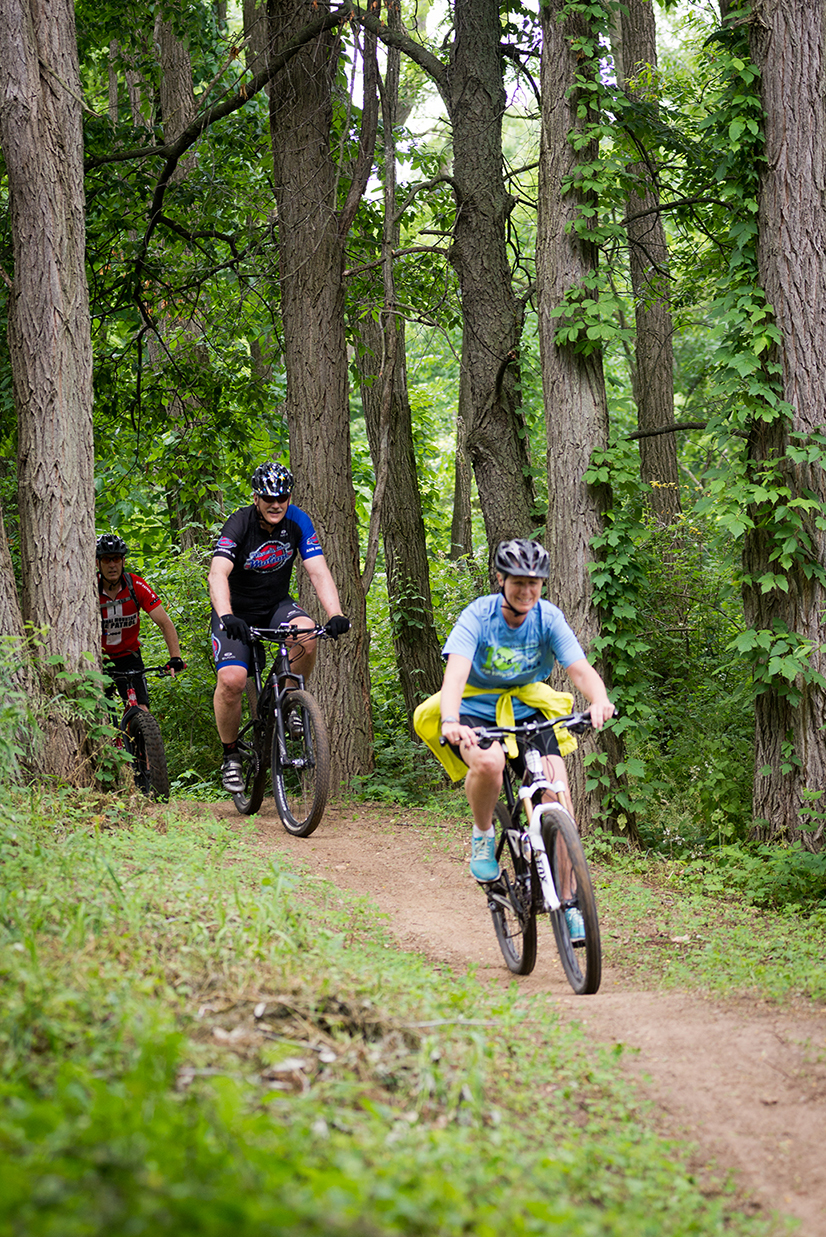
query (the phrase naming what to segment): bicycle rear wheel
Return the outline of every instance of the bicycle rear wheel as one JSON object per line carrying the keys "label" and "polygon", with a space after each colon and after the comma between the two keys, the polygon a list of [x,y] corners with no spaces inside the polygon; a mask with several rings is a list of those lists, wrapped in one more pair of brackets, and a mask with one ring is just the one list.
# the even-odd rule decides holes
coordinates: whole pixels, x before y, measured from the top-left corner
{"label": "bicycle rear wheel", "polygon": [[134,775],[137,788],[147,797],[165,801],[169,799],[170,787],[165,751],[158,722],[152,714],[138,709],[127,719],[127,730],[129,745],[133,757]]}
{"label": "bicycle rear wheel", "polygon": [[500,879],[488,887],[488,902],[498,943],[508,969],[515,974],[524,975],[530,974],[535,966],[537,951],[537,928],[534,905],[531,865],[523,856],[518,839],[510,836],[512,825],[510,815],[504,804],[496,804],[496,814],[501,830],[497,853],[500,870]]}
{"label": "bicycle rear wheel", "polygon": [[[549,913],[561,962],[570,985],[577,994],[592,994],[597,992],[601,979],[601,946],[595,896],[589,870],[576,824],[568,812],[560,805],[554,805],[554,810],[545,814],[542,821],[542,834],[556,890],[562,904],[559,909]],[[565,912],[573,909],[579,910],[584,928],[584,939],[573,939]]]}
{"label": "bicycle rear wheel", "polygon": [[329,790],[330,768],[329,742],[323,715],[314,697],[304,690],[294,690],[283,698],[283,739],[277,726],[273,729],[271,767],[274,798],[284,827],[294,836],[308,837],[320,823],[326,804]]}

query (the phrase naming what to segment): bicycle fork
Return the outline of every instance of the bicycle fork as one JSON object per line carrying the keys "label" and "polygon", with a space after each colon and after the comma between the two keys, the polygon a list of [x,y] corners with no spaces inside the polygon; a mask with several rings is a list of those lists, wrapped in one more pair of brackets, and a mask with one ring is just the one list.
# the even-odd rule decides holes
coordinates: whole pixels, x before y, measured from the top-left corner
{"label": "bicycle fork", "polygon": [[554,883],[549,859],[542,834],[542,818],[549,812],[556,810],[557,803],[548,803],[532,804],[533,796],[540,790],[549,790],[559,794],[564,788],[562,781],[552,783],[538,781],[519,788],[519,798],[525,801],[525,809],[528,816],[528,831],[521,835],[523,854],[527,862],[533,856],[542,891],[545,912],[553,912],[559,910],[562,905]]}

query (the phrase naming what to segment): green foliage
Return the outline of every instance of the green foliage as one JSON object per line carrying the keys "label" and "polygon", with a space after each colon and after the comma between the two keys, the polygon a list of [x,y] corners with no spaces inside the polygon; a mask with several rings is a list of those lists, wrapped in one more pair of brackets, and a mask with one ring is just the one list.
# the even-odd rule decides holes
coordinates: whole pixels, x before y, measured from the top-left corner
{"label": "green foliage", "polygon": [[0,635],[0,787],[6,787],[23,779],[23,768],[27,758],[40,740],[40,729],[30,696],[18,676],[21,666],[26,664],[29,653],[13,635]]}
{"label": "green foliage", "polygon": [[[375,768],[370,776],[356,779],[350,789],[359,797],[391,803],[423,806],[443,799],[445,784],[440,765],[425,754],[420,739],[410,737],[410,721],[400,686],[393,645],[393,621],[390,611],[384,573],[377,573],[368,596],[368,623],[371,635],[371,694],[375,743]],[[433,609],[440,639],[445,639],[463,608],[479,594],[478,579],[472,566],[464,559],[455,562],[442,553],[434,556],[430,563]]]}
{"label": "green foliage", "polygon": [[603,931],[603,945],[609,961],[615,948],[617,961],[627,972],[644,972],[647,983],[730,996],[736,993],[771,1001],[808,999],[821,1003],[826,995],[826,980],[822,944],[825,918],[823,908],[825,866],[821,857],[807,854],[796,847],[751,847],[730,844],[710,849],[683,849],[684,840],[675,833],[673,854],[642,857],[616,847],[616,839],[597,837],[590,845],[605,865],[598,887],[601,923],[618,925],[616,932]]}
{"label": "green foliage", "polygon": [[[675,836],[689,835],[691,845],[710,838],[745,837],[750,824],[752,713],[747,665],[731,657],[731,644],[742,638],[742,610],[726,529],[690,507],[690,492],[683,491],[683,514],[670,525],[660,525],[645,508],[645,495],[629,445],[620,444],[609,452],[595,453],[587,481],[611,485],[616,500],[603,534],[594,540],[599,559],[590,566],[595,600],[602,618],[602,635],[594,651],[608,657],[629,758],[622,771],[628,776],[632,796],[619,807],[636,813],[644,844],[671,853]],[[599,756],[588,765],[592,785],[599,785]],[[684,819],[687,806],[691,813],[691,824]]]}

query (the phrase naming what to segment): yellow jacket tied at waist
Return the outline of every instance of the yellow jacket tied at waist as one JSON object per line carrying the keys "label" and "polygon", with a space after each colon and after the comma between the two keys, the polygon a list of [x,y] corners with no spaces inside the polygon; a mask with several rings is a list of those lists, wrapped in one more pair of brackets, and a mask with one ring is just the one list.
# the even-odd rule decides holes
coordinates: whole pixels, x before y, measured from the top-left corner
{"label": "yellow jacket tied at waist", "polygon": [[[568,693],[559,692],[542,683],[534,683],[504,689],[500,692],[496,707],[496,726],[501,727],[512,727],[516,724],[513,707],[514,696],[533,710],[541,712],[549,720],[569,714],[573,708],[573,696]],[[467,765],[446,745],[441,745],[441,693],[436,693],[418,706],[414,712],[414,729],[444,767],[453,781],[459,781],[467,772]],[[564,726],[555,730],[561,755],[566,756],[577,748],[577,739]],[[509,735],[504,738],[507,755],[513,759],[518,753],[515,736]],[[494,694],[497,689],[468,687],[464,689],[463,698],[481,694]]]}

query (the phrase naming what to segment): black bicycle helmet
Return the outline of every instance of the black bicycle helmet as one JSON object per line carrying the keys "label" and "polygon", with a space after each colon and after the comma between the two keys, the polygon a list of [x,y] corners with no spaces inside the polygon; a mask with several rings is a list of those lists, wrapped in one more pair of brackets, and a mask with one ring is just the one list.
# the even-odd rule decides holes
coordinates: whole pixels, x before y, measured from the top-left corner
{"label": "black bicycle helmet", "polygon": [[125,557],[129,551],[127,544],[117,534],[111,533],[101,535],[97,540],[96,547],[96,558],[99,559],[104,556],[113,557]]}
{"label": "black bicycle helmet", "polygon": [[539,542],[525,539],[513,539],[499,543],[494,558],[495,569],[504,576],[521,576],[547,579],[549,575],[550,561],[548,552]]}
{"label": "black bicycle helmet", "polygon": [[292,493],[294,482],[293,474],[282,464],[275,462],[268,462],[259,466],[252,475],[251,482],[253,492],[259,496],[275,498],[286,498]]}

